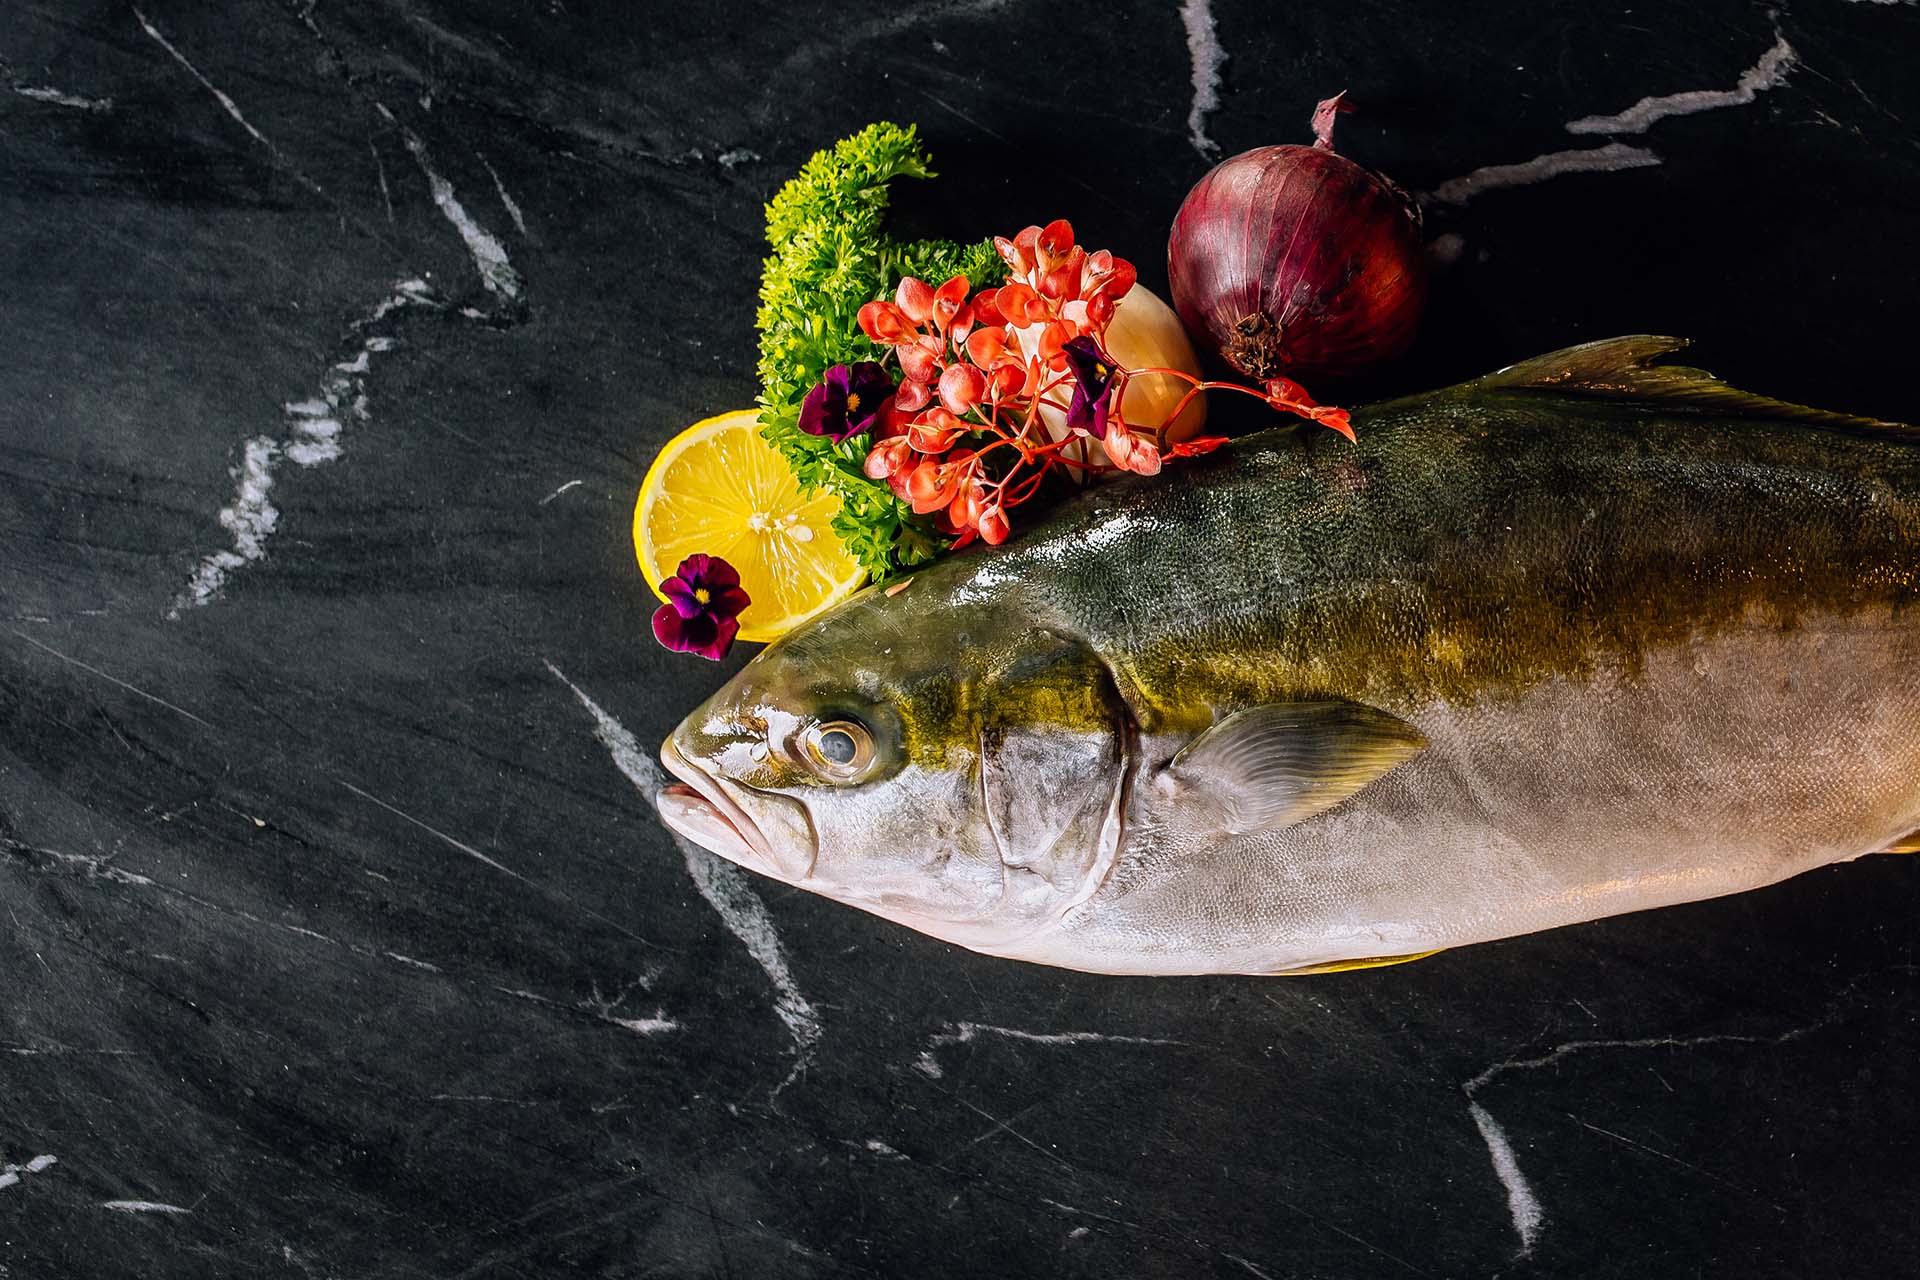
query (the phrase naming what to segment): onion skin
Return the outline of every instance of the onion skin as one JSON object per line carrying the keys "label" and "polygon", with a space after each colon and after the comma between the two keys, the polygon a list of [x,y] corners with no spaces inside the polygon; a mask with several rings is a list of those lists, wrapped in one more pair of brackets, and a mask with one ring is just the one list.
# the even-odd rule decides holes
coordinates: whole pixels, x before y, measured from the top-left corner
{"label": "onion skin", "polygon": [[1278,144],[1249,151],[1222,162],[1195,185],[1175,217],[1169,239],[1168,266],[1172,298],[1183,324],[1241,374],[1257,382],[1280,376],[1303,380],[1347,378],[1400,355],[1412,341],[1427,291],[1417,206],[1393,183],[1329,149]]}

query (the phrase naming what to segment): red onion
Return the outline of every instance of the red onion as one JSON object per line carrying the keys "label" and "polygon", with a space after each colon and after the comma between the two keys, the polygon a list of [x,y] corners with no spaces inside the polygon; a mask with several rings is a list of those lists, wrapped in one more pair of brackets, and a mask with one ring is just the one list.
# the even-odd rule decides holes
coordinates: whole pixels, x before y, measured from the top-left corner
{"label": "red onion", "polygon": [[1322,103],[1315,116],[1316,146],[1276,145],[1256,149],[1223,161],[1194,186],[1175,217],[1168,244],[1168,270],[1173,300],[1183,324],[1242,374],[1258,382],[1281,376],[1303,378],[1348,376],[1399,355],[1411,342],[1426,294],[1417,205],[1392,182],[1331,150],[1333,113],[1346,109],[1338,96]]}

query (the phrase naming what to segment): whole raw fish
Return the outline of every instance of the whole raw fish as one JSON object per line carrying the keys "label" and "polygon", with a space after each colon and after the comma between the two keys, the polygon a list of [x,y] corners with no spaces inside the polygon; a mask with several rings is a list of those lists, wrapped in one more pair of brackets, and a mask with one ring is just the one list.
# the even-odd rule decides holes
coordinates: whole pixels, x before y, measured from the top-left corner
{"label": "whole raw fish", "polygon": [[1098,488],[1016,543],[949,557],[894,594],[870,589],[769,647],[674,732],[662,756],[680,780],[661,805],[671,827],[746,867],[985,953],[1092,971],[1135,974],[1296,972],[1382,962],[1633,910],[1740,891],[1900,843],[1920,825],[1920,442],[1907,428],[1772,402],[1656,359],[1683,344],[1638,336],[1573,348],[1476,381],[1355,412],[1356,445],[1327,433],[1263,432],[1166,477]]}

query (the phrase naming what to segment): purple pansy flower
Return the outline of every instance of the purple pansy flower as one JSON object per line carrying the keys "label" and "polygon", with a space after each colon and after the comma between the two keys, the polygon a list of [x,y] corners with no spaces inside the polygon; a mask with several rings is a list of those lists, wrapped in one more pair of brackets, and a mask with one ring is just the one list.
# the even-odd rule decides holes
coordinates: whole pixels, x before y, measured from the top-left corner
{"label": "purple pansy flower", "polygon": [[659,643],[676,652],[690,652],[715,661],[724,657],[740,627],[736,616],[750,604],[750,597],[740,588],[738,572],[723,559],[697,553],[682,560],[675,574],[661,583],[660,589],[669,601],[654,613],[651,624]]}
{"label": "purple pansy flower", "polygon": [[1113,381],[1118,371],[1091,336],[1082,335],[1065,343],[1062,349],[1068,360],[1075,382],[1074,392],[1068,409],[1066,424],[1071,429],[1084,431],[1096,438],[1105,438]]}
{"label": "purple pansy flower", "polygon": [[807,393],[802,405],[798,425],[807,434],[828,436],[839,443],[874,426],[882,409],[895,392],[894,383],[880,363],[867,361],[850,365],[836,365],[829,369],[820,383]]}

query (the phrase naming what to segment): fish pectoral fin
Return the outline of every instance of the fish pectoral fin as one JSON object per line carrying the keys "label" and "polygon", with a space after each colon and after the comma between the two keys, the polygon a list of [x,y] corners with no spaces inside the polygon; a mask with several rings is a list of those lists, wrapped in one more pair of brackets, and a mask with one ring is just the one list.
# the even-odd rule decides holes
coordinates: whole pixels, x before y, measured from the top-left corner
{"label": "fish pectoral fin", "polygon": [[1187,744],[1164,768],[1180,803],[1232,835],[1286,827],[1336,806],[1423,749],[1428,741],[1416,728],[1382,710],[1344,701],[1267,704],[1233,712]]}
{"label": "fish pectoral fin", "polygon": [[1392,956],[1360,958],[1278,971],[1272,976],[1306,976],[1387,967],[1416,961],[1441,953],[1442,949]]}
{"label": "fish pectoral fin", "polygon": [[1876,852],[1886,854],[1909,854],[1920,853],[1920,831],[1915,831],[1892,842]]}
{"label": "fish pectoral fin", "polygon": [[1690,345],[1688,340],[1657,335],[1633,335],[1589,343],[1557,351],[1504,368],[1469,385],[1479,388],[1535,390],[1587,397],[1640,401],[1667,411],[1717,417],[1787,420],[1856,434],[1901,435],[1920,440],[1920,430],[1903,424],[1830,412],[1765,397],[1730,386],[1706,371],[1688,366],[1660,364],[1659,360]]}

